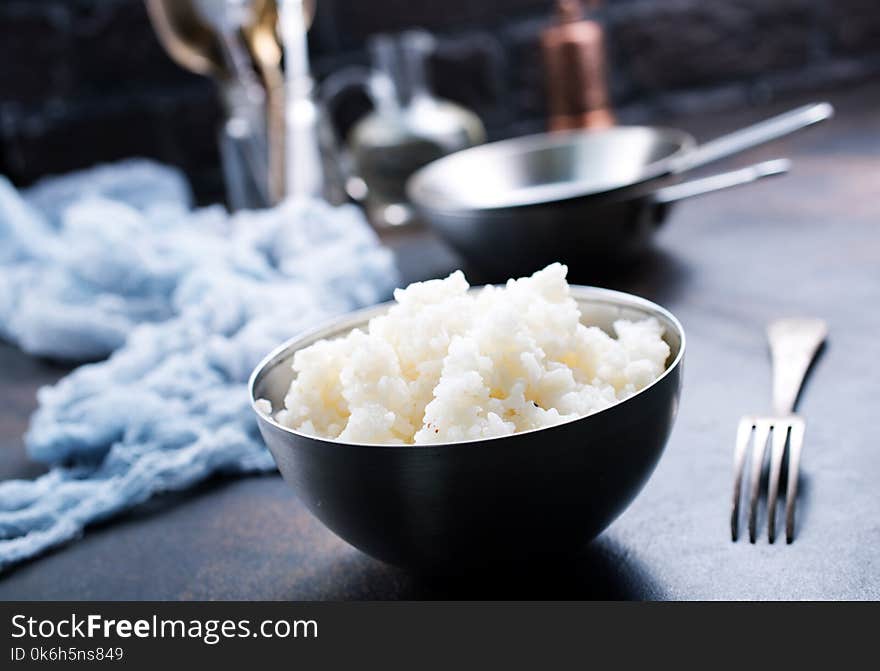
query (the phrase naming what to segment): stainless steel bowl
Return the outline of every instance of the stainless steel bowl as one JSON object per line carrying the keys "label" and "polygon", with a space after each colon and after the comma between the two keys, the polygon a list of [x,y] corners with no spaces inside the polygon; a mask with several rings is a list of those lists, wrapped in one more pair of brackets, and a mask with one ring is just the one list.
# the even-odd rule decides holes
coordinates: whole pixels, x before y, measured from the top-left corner
{"label": "stainless steel bowl", "polygon": [[[338,536],[370,555],[390,563],[416,569],[441,572],[461,566],[543,559],[573,554],[608,526],[640,491],[660,457],[675,420],[680,392],[685,336],[679,321],[662,307],[638,297],[604,289],[574,286],[571,291],[580,306],[584,322],[610,331],[614,320],[656,317],[665,328],[664,338],[672,350],[666,371],[657,381],[623,402],[589,416],[555,426],[492,439],[425,446],[389,446],[345,443],[311,437],[282,426],[255,408],[261,432],[281,472],[310,511]],[[289,340],[266,357],[249,380],[251,400],[267,399],[277,412],[293,377],[291,362],[295,352],[321,339],[341,336],[387,310],[388,304],[351,314],[311,333]]]}
{"label": "stainless steel bowl", "polygon": [[575,271],[627,260],[646,248],[659,225],[664,221],[673,202],[782,173],[788,168],[786,161],[774,161],[670,187],[662,180],[771,141],[829,118],[834,110],[826,103],[807,105],[697,146],[693,137],[680,130],[650,127],[620,127],[539,134],[491,143],[448,155],[421,168],[407,181],[408,196],[420,217],[475,267],[490,279],[527,274],[554,261],[564,261]]}

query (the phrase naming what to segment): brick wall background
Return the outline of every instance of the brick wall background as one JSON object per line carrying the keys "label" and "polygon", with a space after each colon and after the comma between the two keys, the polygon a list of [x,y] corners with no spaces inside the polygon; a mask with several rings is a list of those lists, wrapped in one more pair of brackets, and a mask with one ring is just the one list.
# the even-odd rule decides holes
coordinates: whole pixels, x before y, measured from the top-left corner
{"label": "brick wall background", "polygon": [[[0,171],[22,185],[42,176],[132,155],[149,156],[178,165],[190,175],[200,200],[207,201],[223,196],[214,136],[221,115],[212,82],[178,68],[165,54],[154,37],[141,0],[0,0]],[[624,121],[635,122],[741,105],[802,90],[849,84],[880,75],[880,2],[876,0],[607,0],[599,15],[608,31],[614,101]],[[478,111],[495,139],[542,128],[544,113],[538,34],[549,18],[552,0],[318,0],[318,15],[310,37],[318,78],[346,64],[365,63],[364,43],[369,34],[423,25],[439,36],[439,47],[431,65],[437,91]]]}

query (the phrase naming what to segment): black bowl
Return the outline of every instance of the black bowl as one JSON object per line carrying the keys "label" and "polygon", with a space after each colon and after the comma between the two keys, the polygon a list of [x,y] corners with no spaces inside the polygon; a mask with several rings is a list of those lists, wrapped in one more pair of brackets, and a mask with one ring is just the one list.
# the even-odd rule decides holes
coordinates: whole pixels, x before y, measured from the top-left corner
{"label": "black bowl", "polygon": [[[636,496],[652,472],[664,448],[676,417],[686,336],[676,317],[656,304],[629,294],[573,285],[572,294],[580,306],[584,323],[610,330],[614,320],[656,317],[665,328],[664,338],[672,350],[667,369],[659,379],[625,401],[591,415],[551,427],[495,438],[456,443],[409,446],[354,444],[316,438],[282,426],[256,408],[259,428],[282,474],[311,512],[336,534],[369,555],[393,564],[419,570],[444,572],[464,566],[541,560],[574,554],[609,525]],[[349,315],[307,335],[292,339],[271,353],[255,370],[250,381],[251,400],[268,399],[277,412],[293,377],[290,363],[295,352],[323,338],[339,337],[389,308],[384,305]]]}

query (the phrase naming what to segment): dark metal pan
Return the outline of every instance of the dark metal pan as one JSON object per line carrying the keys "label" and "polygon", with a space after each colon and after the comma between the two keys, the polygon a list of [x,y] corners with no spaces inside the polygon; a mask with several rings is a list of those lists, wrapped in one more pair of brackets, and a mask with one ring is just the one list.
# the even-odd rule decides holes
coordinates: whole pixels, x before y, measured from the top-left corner
{"label": "dark metal pan", "polygon": [[491,275],[511,275],[531,270],[557,259],[573,267],[623,257],[644,247],[659,224],[664,220],[673,201],[786,172],[788,162],[772,161],[693,182],[663,187],[663,178],[679,174],[770,141],[831,117],[834,111],[828,103],[819,103],[802,107],[698,146],[691,135],[679,130],[648,127],[619,127],[603,130],[540,134],[484,145],[442,158],[417,172],[409,181],[408,192],[412,203],[425,221],[470,261]]}

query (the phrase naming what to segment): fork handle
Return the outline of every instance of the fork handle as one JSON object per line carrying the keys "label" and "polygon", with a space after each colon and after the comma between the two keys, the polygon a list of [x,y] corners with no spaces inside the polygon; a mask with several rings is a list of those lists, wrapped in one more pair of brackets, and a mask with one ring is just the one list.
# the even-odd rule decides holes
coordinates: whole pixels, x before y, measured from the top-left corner
{"label": "fork handle", "polygon": [[781,417],[792,414],[804,379],[815,355],[827,336],[827,325],[824,320],[813,318],[789,318],[772,321],[767,328],[767,336],[770,344],[773,367],[773,402],[774,412]]}

